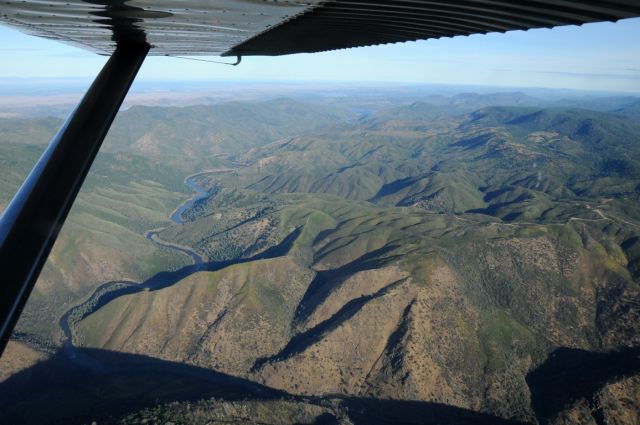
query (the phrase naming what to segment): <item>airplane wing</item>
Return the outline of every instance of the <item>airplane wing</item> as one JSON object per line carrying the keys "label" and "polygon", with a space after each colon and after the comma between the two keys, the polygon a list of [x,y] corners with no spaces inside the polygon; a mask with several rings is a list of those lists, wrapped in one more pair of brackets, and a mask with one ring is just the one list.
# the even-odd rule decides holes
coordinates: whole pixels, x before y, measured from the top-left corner
{"label": "airplane wing", "polygon": [[110,54],[118,43],[146,43],[152,46],[149,55],[278,55],[313,52],[415,40],[547,27],[603,21],[615,21],[619,19],[640,16],[640,0],[354,0],[41,0],[8,0],[0,2],[0,22],[30,34],[62,41],[103,54]]}
{"label": "airplane wing", "polygon": [[0,218],[0,269],[3,273],[3,281],[0,285],[0,351],[1,355],[62,225],[116,114],[146,55],[279,55],[314,52],[394,42],[586,23],[640,16],[640,0],[282,0],[0,0],[0,22],[27,33],[68,43],[111,56],[82,100],[46,150]]}

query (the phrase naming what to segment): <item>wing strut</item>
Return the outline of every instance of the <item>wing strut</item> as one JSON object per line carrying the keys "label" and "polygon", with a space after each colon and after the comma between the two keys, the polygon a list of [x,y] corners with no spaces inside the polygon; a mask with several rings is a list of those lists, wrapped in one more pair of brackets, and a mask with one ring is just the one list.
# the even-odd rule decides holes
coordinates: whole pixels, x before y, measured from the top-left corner
{"label": "wing strut", "polygon": [[10,203],[0,219],[0,356],[4,350],[18,319],[70,209],[117,112],[149,50],[149,45],[119,45],[101,71],[79,104],[51,142]]}

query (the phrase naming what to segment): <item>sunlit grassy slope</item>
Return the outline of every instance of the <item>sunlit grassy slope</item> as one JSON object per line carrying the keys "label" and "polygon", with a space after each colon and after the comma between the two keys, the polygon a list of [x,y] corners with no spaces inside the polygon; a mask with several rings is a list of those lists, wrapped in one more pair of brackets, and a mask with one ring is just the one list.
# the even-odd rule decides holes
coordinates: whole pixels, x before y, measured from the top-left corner
{"label": "sunlit grassy slope", "polygon": [[[451,115],[449,110],[413,104],[374,115],[348,126],[337,126],[282,140],[233,156],[233,170],[200,175],[199,180],[212,194],[186,212],[188,223],[163,230],[162,237],[194,248],[212,261],[236,261],[222,270],[195,274],[167,288],[121,297],[90,315],[77,326],[81,340],[87,346],[156,356],[218,370],[298,394],[329,394],[433,401],[530,421],[534,416],[526,376],[559,347],[578,347],[585,350],[609,350],[635,344],[640,338],[635,319],[640,314],[634,301],[640,294],[637,282],[640,127],[634,120],[603,112],[561,108],[489,107],[467,115]],[[248,260],[276,245],[297,228],[299,233],[284,257]]]}
{"label": "sunlit grassy slope", "polygon": [[[36,303],[49,288],[68,307],[101,281],[124,278],[137,280],[185,262],[187,257],[162,251],[142,238],[146,229],[162,226],[161,239],[194,249],[215,271],[200,271],[159,289],[121,296],[93,311],[77,324],[75,344],[181,362],[246,379],[298,395],[422,401],[531,422],[541,414],[532,401],[536,393],[527,376],[546,365],[562,347],[602,353],[640,344],[639,273],[640,267],[640,123],[622,113],[607,112],[630,102],[587,104],[575,101],[561,107],[540,107],[538,100],[519,94],[467,95],[447,99],[431,98],[375,110],[358,119],[351,115],[337,117],[324,106],[280,100],[258,105],[233,104],[212,108],[134,108],[124,114],[76,205],[39,288]],[[185,175],[208,170],[196,179],[210,194],[185,212],[183,226],[167,223],[167,214],[188,196],[181,182]],[[637,385],[626,383],[606,409],[607,415],[622,415],[637,393]],[[23,326],[41,333],[43,306],[37,316],[32,309]],[[616,384],[621,377],[611,375],[597,389]],[[588,406],[593,401],[580,393],[573,402]]]}
{"label": "sunlit grassy slope", "polygon": [[[170,108],[134,107],[119,114],[64,227],[18,327],[18,332],[27,332],[41,337],[57,339],[57,317],[87,296],[100,284],[112,280],[142,281],[160,271],[172,269],[191,261],[185,256],[161,248],[144,238],[148,230],[168,225],[170,213],[192,194],[182,181],[188,175],[201,170],[228,167],[228,161],[219,157],[218,153],[231,153],[274,141],[278,138],[350,118],[351,114],[318,105],[300,104],[286,99],[260,103],[235,103],[204,107]],[[62,122],[55,118],[25,118],[21,119],[0,119],[0,162],[5,173],[0,185],[0,211],[3,209]]]}
{"label": "sunlit grassy slope", "polygon": [[[110,280],[141,280],[155,273],[187,263],[188,259],[163,251],[144,238],[145,230],[168,224],[168,215],[176,205],[188,197],[181,185],[181,174],[177,171],[158,167],[146,159],[132,155],[101,154],[98,159],[86,184],[83,188],[56,243],[18,327],[18,331],[31,333],[47,338],[55,338],[57,331],[57,318],[67,309],[88,295],[97,285]],[[11,153],[23,158],[23,151],[37,150],[37,147],[23,146]]]}

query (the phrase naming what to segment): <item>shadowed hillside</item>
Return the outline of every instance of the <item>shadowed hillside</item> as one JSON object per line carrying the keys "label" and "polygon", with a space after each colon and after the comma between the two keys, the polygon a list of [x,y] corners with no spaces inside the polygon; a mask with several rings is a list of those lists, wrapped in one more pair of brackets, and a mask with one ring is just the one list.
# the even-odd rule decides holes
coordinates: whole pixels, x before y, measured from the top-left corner
{"label": "shadowed hillside", "polygon": [[[52,255],[36,295],[19,328],[22,334],[8,354],[17,373],[0,384],[0,392],[9,396],[7,415],[21,423],[66,423],[75,409],[58,401],[79,395],[78,422],[101,419],[115,423],[205,423],[209,420],[279,423],[275,412],[286,412],[291,423],[520,423],[581,424],[632,423],[640,389],[636,347],[640,346],[640,201],[640,123],[613,110],[633,101],[625,98],[542,101],[521,93],[469,94],[373,103],[354,102],[346,104],[372,108],[364,115],[335,108],[336,100],[307,102],[286,100],[181,108],[134,107],[122,113]],[[1,145],[8,155],[37,148],[19,141]],[[56,382],[63,396],[49,401],[43,382]],[[26,165],[18,161],[8,176],[16,181]],[[79,376],[85,373],[100,384],[93,390]],[[34,412],[43,407],[56,413],[45,419]],[[32,391],[36,395],[21,404],[11,404]],[[56,307],[43,313],[48,300],[56,300]],[[47,123],[33,122],[34,133]],[[82,287],[70,295],[66,287]]]}

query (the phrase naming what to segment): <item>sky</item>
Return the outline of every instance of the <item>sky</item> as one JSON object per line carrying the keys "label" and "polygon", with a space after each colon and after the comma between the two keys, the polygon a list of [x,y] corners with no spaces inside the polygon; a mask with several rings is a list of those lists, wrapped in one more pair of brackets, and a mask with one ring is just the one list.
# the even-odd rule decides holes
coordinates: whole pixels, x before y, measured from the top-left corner
{"label": "sky", "polygon": [[[599,23],[565,27],[441,39],[344,50],[315,54],[303,54],[280,57],[246,57],[238,67],[166,57],[148,57],[137,79],[144,81],[313,81],[382,82],[481,85],[515,87],[563,88],[596,91],[640,92],[640,19],[628,19],[613,23]],[[105,57],[54,41],[25,35],[13,29],[0,26],[0,79],[94,78],[106,61]]]}

